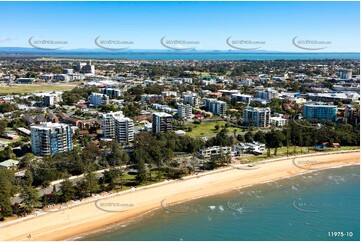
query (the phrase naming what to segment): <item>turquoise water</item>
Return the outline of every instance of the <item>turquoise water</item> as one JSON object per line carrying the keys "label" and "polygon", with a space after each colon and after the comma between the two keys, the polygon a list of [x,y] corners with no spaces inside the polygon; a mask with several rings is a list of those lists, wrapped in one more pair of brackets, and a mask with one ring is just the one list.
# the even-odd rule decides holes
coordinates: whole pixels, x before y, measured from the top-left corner
{"label": "turquoise water", "polygon": [[[149,213],[138,219],[114,226],[105,230],[82,237],[81,240],[360,240],[360,187],[359,178],[360,170],[358,166],[349,166],[340,168],[325,170],[241,189],[220,195],[202,198],[181,204],[169,205],[164,199],[163,208]],[[328,232],[344,232],[345,236],[330,237]]]}
{"label": "turquoise water", "polygon": [[[225,52],[196,53],[179,51],[167,52],[125,52],[120,51],[118,52],[60,52],[55,51],[51,52],[41,51],[32,53],[26,52],[10,53],[14,55],[37,56],[50,56],[55,57],[78,58],[87,58],[118,59],[141,60],[282,60],[308,60],[315,59],[313,60],[330,59],[360,59],[360,53],[250,53],[240,52],[242,53],[232,52],[229,53]],[[0,54],[11,54],[6,52]]]}

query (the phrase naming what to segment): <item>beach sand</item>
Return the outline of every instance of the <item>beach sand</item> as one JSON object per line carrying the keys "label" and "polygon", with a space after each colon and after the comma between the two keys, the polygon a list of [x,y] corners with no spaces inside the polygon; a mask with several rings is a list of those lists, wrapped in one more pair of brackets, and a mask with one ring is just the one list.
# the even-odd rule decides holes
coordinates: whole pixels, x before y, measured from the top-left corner
{"label": "beach sand", "polygon": [[[151,210],[166,206],[172,203],[185,201],[199,197],[218,194],[242,187],[248,186],[274,180],[306,173],[321,169],[355,164],[359,164],[360,159],[360,155],[359,151],[351,151],[326,154],[302,156],[295,158],[280,159],[270,162],[266,162],[252,167],[236,168],[227,168],[211,172],[206,175],[187,177],[179,181],[173,181],[160,185],[153,186],[146,189],[138,189],[124,193],[120,195],[106,198],[94,202],[90,202],[74,207],[55,212],[48,213],[44,215],[35,217],[12,224],[0,223],[0,240],[62,240],[72,238],[85,233],[97,230],[112,224],[143,215]],[[26,237],[31,233],[31,238]]]}

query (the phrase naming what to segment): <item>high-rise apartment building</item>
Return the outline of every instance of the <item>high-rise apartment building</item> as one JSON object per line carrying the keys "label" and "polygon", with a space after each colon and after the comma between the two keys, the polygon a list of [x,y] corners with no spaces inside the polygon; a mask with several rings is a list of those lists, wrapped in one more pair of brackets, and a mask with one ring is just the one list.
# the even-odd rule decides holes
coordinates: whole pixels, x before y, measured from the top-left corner
{"label": "high-rise apartment building", "polygon": [[153,113],[152,116],[152,129],[153,133],[164,132],[164,133],[167,132],[172,131],[173,127],[172,121],[173,121],[172,115],[162,112],[158,113]]}
{"label": "high-rise apartment building", "polygon": [[270,125],[270,115],[271,111],[270,108],[255,108],[248,106],[243,110],[243,116],[242,114],[244,126],[245,125],[249,126],[264,127],[269,127]]}
{"label": "high-rise apartment building", "polygon": [[66,124],[60,123],[47,123],[39,125],[31,126],[31,144],[32,152],[36,155],[43,156],[47,156],[52,155],[57,153],[66,152],[72,150],[72,142],[71,131],[70,127]]}
{"label": "high-rise apartment building", "polygon": [[117,111],[119,112],[112,112],[104,114],[103,113],[102,120],[103,137],[108,138],[115,139],[117,142],[121,143],[125,143],[130,142],[134,140],[134,123],[132,119],[128,118],[127,118],[123,115],[122,111]]}

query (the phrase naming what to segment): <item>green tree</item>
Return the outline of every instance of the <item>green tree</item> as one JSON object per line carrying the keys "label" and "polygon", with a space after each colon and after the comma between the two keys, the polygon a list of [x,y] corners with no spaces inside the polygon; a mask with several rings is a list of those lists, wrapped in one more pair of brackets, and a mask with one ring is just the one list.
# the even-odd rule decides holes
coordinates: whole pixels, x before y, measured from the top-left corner
{"label": "green tree", "polygon": [[0,162],[8,159],[16,159],[16,155],[13,152],[11,147],[9,146],[6,147],[6,148],[0,151]]}
{"label": "green tree", "polygon": [[121,149],[120,145],[116,142],[111,142],[111,148],[110,153],[107,157],[108,164],[112,166],[117,166],[119,165],[128,163],[130,158],[129,159],[129,155]]}
{"label": "green tree", "polygon": [[267,154],[270,156],[270,149],[273,148],[274,148],[274,154],[276,157],[277,153],[277,149],[280,147],[282,147],[283,143],[286,139],[286,136],[280,131],[271,130],[273,131],[266,133],[265,139],[266,141],[266,147],[268,150]]}
{"label": "green tree", "polygon": [[35,207],[37,207],[41,205],[39,201],[40,197],[37,189],[31,186],[27,185],[23,185],[21,188],[20,197],[22,198],[22,202],[21,203],[24,207],[26,211],[27,212],[29,213],[33,211]]}
{"label": "green tree", "polygon": [[252,142],[253,140],[253,135],[251,131],[248,131],[244,136],[246,142]]}
{"label": "green tree", "polygon": [[5,119],[1,119],[0,122],[0,136],[4,136],[5,135],[5,131],[7,126],[7,123]]}
{"label": "green tree", "polygon": [[63,202],[67,202],[74,199],[75,197],[75,193],[76,191],[74,187],[72,182],[68,179],[65,179],[65,180],[61,182],[60,187],[60,200]]}
{"label": "green tree", "polygon": [[254,140],[259,142],[264,143],[266,142],[265,137],[265,133],[261,131],[257,131],[259,132],[256,132],[254,136]]}
{"label": "green tree", "polygon": [[11,216],[12,212],[12,206],[11,199],[14,194],[15,194],[16,190],[16,188],[14,184],[14,172],[10,170],[2,169],[0,169],[0,217],[4,217]]}
{"label": "green tree", "polygon": [[138,164],[138,172],[136,178],[139,183],[141,183],[146,180],[147,174],[144,161],[141,160]]}
{"label": "green tree", "polygon": [[76,189],[77,187],[77,192],[79,197],[85,197],[97,192],[99,188],[98,181],[94,173],[90,172],[91,173],[87,173],[83,179],[77,184]]}
{"label": "green tree", "polygon": [[26,153],[24,157],[20,160],[19,165],[20,168],[28,168],[31,163],[35,158],[35,156],[31,153]]}

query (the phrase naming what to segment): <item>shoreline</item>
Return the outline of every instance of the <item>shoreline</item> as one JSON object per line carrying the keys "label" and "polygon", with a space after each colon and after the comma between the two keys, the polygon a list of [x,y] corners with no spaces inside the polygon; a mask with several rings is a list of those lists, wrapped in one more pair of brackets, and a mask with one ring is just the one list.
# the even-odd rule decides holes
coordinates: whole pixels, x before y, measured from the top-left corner
{"label": "shoreline", "polygon": [[[200,198],[229,192],[233,190],[296,176],[315,171],[359,164],[360,156],[359,150],[355,151],[342,151],[323,153],[318,153],[260,161],[254,169],[242,169],[243,166],[236,165],[197,175],[188,176],[180,180],[175,180],[159,183],[129,191],[117,193],[111,196],[105,197],[98,197],[80,205],[65,208],[61,210],[36,217],[14,222],[8,225],[0,223],[0,240],[59,240],[80,238],[91,232],[96,232],[139,217],[162,207],[162,201],[166,200],[168,204],[180,203]],[[125,203],[132,204],[132,208],[122,211],[107,211],[102,209],[97,206],[97,201],[112,203]],[[304,169],[297,167],[294,163],[295,159],[304,159],[308,158],[309,165],[305,165]],[[33,235],[31,239],[25,237],[29,234]],[[153,196],[156,192],[157,196]]]}
{"label": "shoreline", "polygon": [[[269,182],[281,181],[282,180],[292,178],[315,172],[341,168],[346,167],[360,165],[358,164],[347,164],[345,165],[340,165],[331,167],[327,167],[315,170],[309,171],[305,171],[304,173],[300,173],[296,175],[288,176],[271,180],[266,181],[255,184],[247,185],[240,187],[233,188],[233,189],[218,193],[214,194],[209,194],[202,196],[187,199],[187,200],[176,202],[169,205],[175,205],[185,203],[204,198],[221,195],[237,190],[265,184]],[[163,208],[162,207],[161,205],[160,207],[150,210],[141,215],[122,221],[116,222],[112,224],[110,224],[97,230],[77,235],[77,236],[64,239],[62,240],[69,241],[83,241],[79,239],[81,239],[85,237],[93,235],[110,230],[111,229],[116,228],[123,225],[127,225],[139,219],[140,219],[148,214]]]}

